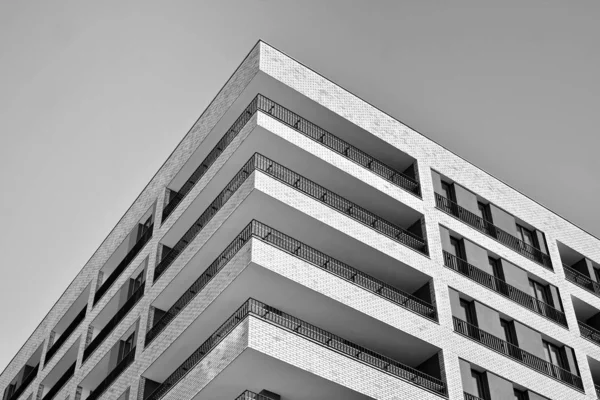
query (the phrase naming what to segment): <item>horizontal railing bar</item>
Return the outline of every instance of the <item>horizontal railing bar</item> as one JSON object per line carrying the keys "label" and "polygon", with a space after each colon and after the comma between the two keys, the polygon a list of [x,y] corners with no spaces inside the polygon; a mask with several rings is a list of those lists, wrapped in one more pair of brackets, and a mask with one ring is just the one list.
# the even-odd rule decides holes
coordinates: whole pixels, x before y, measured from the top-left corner
{"label": "horizontal railing bar", "polygon": [[123,358],[107,376],[93,391],[92,390],[86,400],[95,400],[99,398],[114,382],[135,360],[135,355],[136,347],[133,347]]}
{"label": "horizontal railing bar", "polygon": [[568,326],[565,314],[561,311],[544,302],[543,302],[498,278],[470,264],[466,261],[444,250],[443,253],[445,266],[492,290],[532,311],[565,327],[569,327]]}
{"label": "horizontal railing bar", "polygon": [[125,317],[143,296],[145,287],[145,281],[127,300],[123,305],[102,329],[99,333],[87,346],[84,350],[83,355],[83,362],[85,362],[88,358],[96,349]]}
{"label": "horizontal railing bar", "polygon": [[362,166],[390,182],[420,197],[420,186],[418,181],[401,172],[395,170],[387,165],[325,130],[262,95],[258,94],[240,115],[229,129],[191,175],[163,209],[162,222],[166,220],[181,201],[190,191],[239,133],[257,111],[262,111],[299,132]]}
{"label": "horizontal railing bar", "polygon": [[520,254],[538,263],[548,269],[553,269],[550,257],[539,249],[526,243],[496,226],[491,222],[486,220],[462,207],[455,202],[438,193],[435,193],[436,205],[437,208],[455,217],[481,232],[489,236]]}
{"label": "horizontal railing bar", "polygon": [[482,330],[476,326],[456,317],[453,317],[454,327],[455,332],[467,337],[503,355],[527,366],[536,371],[583,391],[583,385],[581,377],[530,353],[510,343],[487,332]]}
{"label": "horizontal railing bar", "polygon": [[139,239],[115,269],[96,291],[94,297],[93,306],[98,302],[127,267],[135,258],[152,237],[153,233],[153,224],[148,227],[146,231]]}
{"label": "horizontal railing bar", "polygon": [[329,256],[260,222],[253,219],[242,231],[206,269],[201,275],[188,289],[154,325],[148,332],[146,336],[145,347],[149,344],[202,290],[252,237],[259,239],[332,274],[350,282],[400,306],[429,319],[436,320],[437,315],[434,307],[425,301],[392,286]]}
{"label": "horizontal railing bar", "polygon": [[175,245],[156,266],[154,273],[154,282],[159,278],[179,255],[234,194],[237,190],[256,169],[321,202],[385,235],[394,240],[422,253],[427,254],[427,244],[424,239],[383,219],[375,214],[323,187],[259,154],[255,153],[212,202]]}
{"label": "horizontal railing bar", "polygon": [[382,355],[355,344],[256,300],[250,298],[230,317],[187,359],[148,396],[145,400],[157,400],[161,398],[182,379],[215,347],[247,317],[251,315],[269,322],[299,336],[307,338],[316,343],[369,365],[430,391],[447,397],[446,383],[423,372]]}
{"label": "horizontal railing bar", "polygon": [[594,281],[580,272],[564,264],[563,265],[565,273],[565,278],[575,284],[585,289],[599,297],[600,297],[600,284]]}
{"label": "horizontal railing bar", "polygon": [[44,363],[45,367],[50,360],[62,345],[70,336],[84,319],[86,315],[87,307],[87,303],[86,305],[58,338],[47,351]]}

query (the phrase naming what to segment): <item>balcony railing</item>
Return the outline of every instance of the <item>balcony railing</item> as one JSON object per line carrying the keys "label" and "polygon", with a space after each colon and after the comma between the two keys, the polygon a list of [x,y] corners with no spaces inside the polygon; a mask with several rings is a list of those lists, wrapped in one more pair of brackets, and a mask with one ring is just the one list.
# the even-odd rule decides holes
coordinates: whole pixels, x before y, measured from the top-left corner
{"label": "balcony railing", "polygon": [[486,400],[488,399],[481,398],[468,393],[464,392],[464,400]]}
{"label": "balcony railing", "polygon": [[437,208],[457,218],[483,233],[491,237],[522,255],[540,264],[548,269],[553,270],[552,265],[551,258],[539,249],[526,243],[496,226],[490,222],[467,210],[451,200],[435,192],[436,204]]}
{"label": "balcony railing", "polygon": [[333,208],[402,244],[427,255],[427,245],[424,239],[383,219],[361,207],[288,169],[257,153],[256,152],[196,221],[155,268],[154,281],[156,281],[203,228],[254,171],[258,170],[289,185],[299,191]]}
{"label": "balcony railing", "polygon": [[269,322],[299,336],[304,337],[320,345],[359,361],[442,396],[447,396],[446,383],[409,366],[404,365],[396,361],[355,344],[344,339],[253,299],[249,299],[178,368],[159,386],[145,400],[157,400],[161,398],[172,388],[210,352],[225,337],[242,321],[251,315]]}
{"label": "balcony railing", "polygon": [[300,242],[260,222],[253,219],[243,230],[210,265],[204,272],[158,321],[154,325],[148,332],[146,336],[145,347],[192,301],[192,300],[219,272],[252,237],[257,238],[310,263],[398,305],[429,319],[438,320],[435,308],[425,301],[385,283]]}
{"label": "balcony railing", "polygon": [[117,312],[102,329],[98,335],[94,338],[84,350],[83,355],[83,361],[84,363],[95,350],[124,318],[135,305],[144,295],[145,281],[127,300]]}
{"label": "balcony railing", "polygon": [[75,318],[58,338],[47,351],[44,364],[47,365],[50,360],[57,351],[84,319],[86,315],[87,304],[83,309]]}
{"label": "balcony railing", "polygon": [[600,330],[598,330],[580,321],[578,321],[581,337],[582,337],[593,342],[598,345],[600,345]]}
{"label": "balcony railing", "polygon": [[418,181],[402,173],[397,171],[314,124],[267,98],[258,94],[242,113],[223,137],[200,164],[197,168],[164,208],[162,216],[163,223],[181,201],[201,178],[225,149],[235,138],[245,125],[258,110],[264,112],[308,137],[351,160],[396,185],[410,192],[420,196],[420,187]]}
{"label": "balcony railing", "polygon": [[239,396],[234,400],[273,400],[272,398],[264,395],[259,394],[246,390]]}
{"label": "balcony railing", "polygon": [[25,390],[33,381],[37,376],[39,369],[39,364],[30,371],[30,372],[23,380],[21,384],[13,393],[7,400],[15,400],[19,398],[19,397]]}
{"label": "balcony railing", "polygon": [[566,279],[585,289],[599,297],[600,297],[600,284],[594,281],[588,277],[573,268],[563,264]]}
{"label": "balcony railing", "polygon": [[136,347],[133,347],[129,352],[116,366],[98,386],[92,391],[90,393],[86,400],[95,400],[99,398],[129,366],[133,363],[135,359],[135,355]]}
{"label": "balcony railing", "polygon": [[74,375],[76,366],[76,362],[70,366],[67,370],[55,384],[41,400],[50,400],[54,398],[58,393]]}
{"label": "balcony railing", "polygon": [[454,323],[454,330],[458,333],[478,342],[487,347],[527,366],[543,374],[583,391],[583,384],[580,377],[560,367],[521,349],[514,345],[456,317],[453,317]]}
{"label": "balcony railing", "polygon": [[445,251],[444,252],[444,260],[445,266],[458,272],[472,280],[533,311],[565,327],[568,327],[565,314],[561,311],[512,286],[492,275]]}
{"label": "balcony railing", "polygon": [[93,303],[95,305],[112,285],[143,248],[152,237],[153,233],[153,224],[148,227],[144,233],[114,270],[96,291]]}

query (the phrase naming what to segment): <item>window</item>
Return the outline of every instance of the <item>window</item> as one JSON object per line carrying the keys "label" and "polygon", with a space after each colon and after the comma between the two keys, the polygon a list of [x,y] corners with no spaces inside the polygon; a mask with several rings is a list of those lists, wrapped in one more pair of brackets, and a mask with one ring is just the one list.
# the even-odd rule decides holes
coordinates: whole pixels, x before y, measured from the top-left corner
{"label": "window", "polygon": [[552,299],[548,287],[538,282],[529,279],[529,285],[532,291],[534,298],[539,301],[547,304],[552,305]]}
{"label": "window", "polygon": [[526,245],[530,245],[531,246],[536,247],[535,237],[533,232],[530,230],[518,224],[516,225],[518,238],[523,241]]}
{"label": "window", "polygon": [[442,181],[441,183],[443,195],[448,199],[454,202],[456,202],[454,190],[453,185],[449,183]]}
{"label": "window", "polygon": [[134,346],[134,344],[135,332],[134,332],[125,340],[120,342],[118,356],[117,360],[117,364],[119,363],[127,356]]}
{"label": "window", "polygon": [[521,352],[518,347],[518,343],[515,329],[513,321],[501,319],[501,327],[503,328],[507,344],[503,350],[507,354],[512,357],[521,360],[522,358]]}
{"label": "window", "polygon": [[139,241],[142,236],[150,229],[150,226],[152,222],[152,216],[150,216],[143,224],[139,224],[137,234],[136,241]]}
{"label": "window", "polygon": [[144,281],[144,277],[145,271],[144,269],[135,279],[130,279],[128,294],[128,298],[130,297],[140,288]]}
{"label": "window", "polygon": [[517,389],[514,389],[514,400],[528,400],[529,398],[526,391],[522,391]]}
{"label": "window", "polygon": [[502,267],[499,259],[495,259],[491,257],[488,257],[488,260],[489,264],[492,268],[493,273],[494,277],[495,277],[500,280],[505,281],[505,280]]}
{"label": "window", "polygon": [[[565,368],[566,364],[563,357],[561,349],[557,346],[544,340],[543,341],[543,345],[546,361],[547,361],[554,366],[561,368]],[[559,376],[560,373],[558,369],[549,366],[550,373],[555,376]]]}
{"label": "window", "polygon": [[478,204],[479,216],[483,219],[487,221],[492,222],[491,211],[490,213],[489,205],[481,202],[478,202]]}
{"label": "window", "polygon": [[462,241],[453,237],[450,237],[451,251],[452,254],[461,259],[466,260],[466,257],[463,250],[463,246]]}
{"label": "window", "polygon": [[466,322],[472,325],[477,326],[476,313],[475,314],[474,304],[471,302],[464,300],[465,299],[460,299],[460,306],[463,311],[465,316]]}
{"label": "window", "polygon": [[16,384],[9,384],[5,390],[3,399],[5,400],[10,398],[14,393],[16,389]]}
{"label": "window", "polygon": [[481,399],[488,399],[488,393],[487,382],[484,373],[479,372],[471,369],[471,378],[473,383],[472,388],[477,393],[471,393],[475,396]]}

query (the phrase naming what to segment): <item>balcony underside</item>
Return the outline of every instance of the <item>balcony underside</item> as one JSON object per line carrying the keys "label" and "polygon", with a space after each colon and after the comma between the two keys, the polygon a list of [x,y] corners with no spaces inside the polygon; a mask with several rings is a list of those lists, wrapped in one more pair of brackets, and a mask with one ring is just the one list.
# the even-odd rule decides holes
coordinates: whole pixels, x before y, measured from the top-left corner
{"label": "balcony underside", "polygon": [[[320,203],[260,172],[254,172],[255,181],[250,183],[254,189],[245,198],[232,197],[225,208],[235,208],[225,219],[225,210],[221,210],[204,228],[186,250],[182,252],[169,268],[173,270],[182,269],[153,302],[153,306],[166,311],[190,286],[225,248],[246,226],[251,220],[255,219],[291,236],[295,239],[355,268],[406,292],[411,293],[423,286],[431,278],[421,272],[344,233],[337,229],[322,222],[291,205],[300,202],[314,204],[318,207]],[[289,204],[274,198],[275,193],[264,186],[271,184],[289,191]],[[380,236],[383,243],[388,242],[393,246],[392,240],[371,229],[361,225],[361,227],[374,237]],[[348,220],[350,227],[354,223],[351,219],[324,205],[323,211],[333,213],[343,220]],[[416,252],[398,243],[397,245],[418,256]],[[195,243],[201,240],[207,241],[194,253],[199,244]],[[216,220],[224,220],[223,224],[218,227]]]}
{"label": "balcony underside", "polygon": [[[182,236],[251,157],[257,152],[290,169],[296,173],[359,205],[402,228],[407,228],[418,220],[421,216],[419,212],[368,184],[309,151],[326,150],[319,144],[304,137],[290,128],[261,113],[261,120],[267,121],[276,128],[272,128],[288,138],[286,139],[258,124],[256,117],[249,121],[237,141],[229,145],[228,151],[235,150],[233,154],[224,153],[196,185],[204,185],[203,189],[184,211],[175,210],[168,220],[174,224],[160,241],[171,248]],[[379,180],[394,191],[393,185],[367,170],[363,170],[369,178]],[[410,194],[405,200],[420,206],[420,201]],[[333,159],[344,159],[340,155],[330,152]],[[353,168],[363,168],[349,161]],[[169,220],[177,218],[175,224]],[[187,196],[193,196],[193,191]],[[178,207],[182,207],[185,200]],[[224,161],[222,166],[217,166]]]}
{"label": "balcony underside", "polygon": [[346,119],[334,113],[264,73],[259,72],[252,80],[219,121],[187,162],[168,185],[170,189],[179,190],[189,177],[224,134],[232,125],[257,94],[262,94],[304,118],[364,151],[398,171],[403,171],[415,161],[398,149],[383,141],[377,137],[353,124]]}
{"label": "balcony underside", "polygon": [[309,372],[255,350],[247,349],[230,364],[193,398],[193,400],[233,400],[243,391],[248,389],[257,393],[264,389],[280,395],[282,399],[291,400],[315,400],[319,399],[328,400],[338,399],[351,400],[366,400],[371,398]]}
{"label": "balcony underside", "polygon": [[[196,317],[193,321],[144,373],[146,377],[161,382],[168,376],[223,323],[225,319],[249,298],[253,298],[369,349],[411,366],[416,367],[439,351],[436,347],[369,316],[336,300],[312,290],[273,271],[251,262],[235,278],[221,293],[215,298],[214,289],[200,292],[197,296],[197,302],[211,303]],[[233,267],[225,271],[225,276],[230,276],[237,272]],[[409,312],[399,307],[398,313]],[[173,326],[181,326],[174,319]]]}

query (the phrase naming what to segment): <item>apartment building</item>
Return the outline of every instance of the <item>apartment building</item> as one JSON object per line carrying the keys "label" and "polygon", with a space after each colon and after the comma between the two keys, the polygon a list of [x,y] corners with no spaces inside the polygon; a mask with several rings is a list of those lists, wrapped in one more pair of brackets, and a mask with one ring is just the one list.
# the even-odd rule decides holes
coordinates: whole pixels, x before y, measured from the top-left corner
{"label": "apartment building", "polygon": [[258,42],[0,376],[2,400],[192,399],[199,400],[418,399],[523,400],[600,398],[600,254],[600,241],[547,209],[264,42]]}

